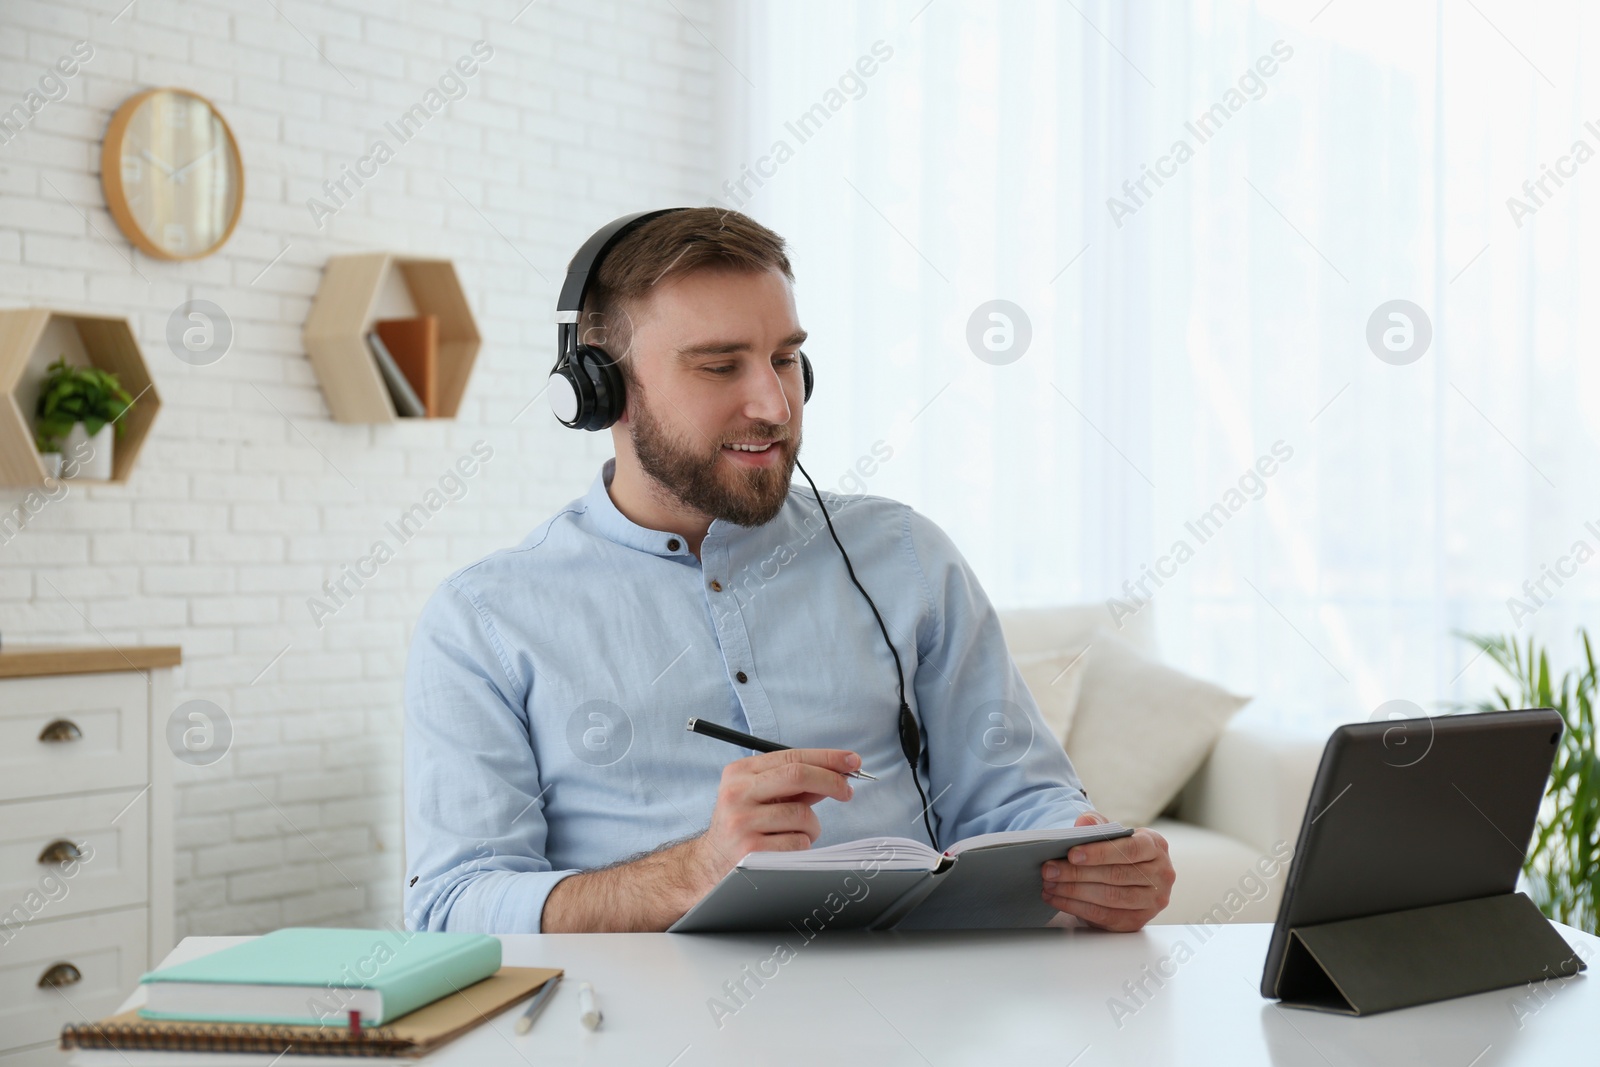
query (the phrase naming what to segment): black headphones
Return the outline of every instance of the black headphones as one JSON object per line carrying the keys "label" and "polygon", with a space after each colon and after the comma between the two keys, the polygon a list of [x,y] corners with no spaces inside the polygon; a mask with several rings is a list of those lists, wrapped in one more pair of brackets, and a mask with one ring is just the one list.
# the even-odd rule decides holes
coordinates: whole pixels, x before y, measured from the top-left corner
{"label": "black headphones", "polygon": [[[571,428],[595,431],[611,427],[625,410],[624,380],[617,362],[600,346],[583,343],[580,319],[584,300],[604,257],[618,242],[647,221],[687,208],[670,208],[636,213],[618,218],[594,233],[580,248],[572,259],[557,303],[558,355],[547,386],[551,408],[559,422]],[[802,350],[799,354],[804,382],[803,403],[811,397],[814,382],[812,366]]]}
{"label": "black headphones", "polygon": [[[607,253],[625,236],[648,221],[686,208],[669,208],[630,214],[610,222],[587,239],[572,259],[557,303],[558,355],[548,383],[551,409],[560,423],[570,428],[594,431],[611,427],[625,410],[624,381],[617,362],[600,346],[582,343],[580,324],[583,302],[593,277]],[[919,780],[921,749],[920,729],[906,699],[903,665],[878,609],[859,581],[812,478],[796,460],[796,465],[812,488],[831,535],[843,557],[851,580],[871,607],[884,641],[895,660],[899,698],[898,737],[923,806],[921,812],[931,845],[939,849],[929,815],[930,804]],[[812,394],[814,382],[812,367],[804,352],[800,352],[806,402]]]}

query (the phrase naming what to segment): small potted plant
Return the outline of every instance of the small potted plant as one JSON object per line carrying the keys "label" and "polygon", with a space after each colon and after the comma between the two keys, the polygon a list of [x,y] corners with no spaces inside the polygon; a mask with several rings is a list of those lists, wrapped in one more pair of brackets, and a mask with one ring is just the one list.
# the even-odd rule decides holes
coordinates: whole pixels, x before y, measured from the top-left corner
{"label": "small potted plant", "polygon": [[62,477],[109,480],[113,469],[113,438],[122,434],[124,426],[120,420],[133,405],[133,399],[121,385],[116,374],[91,366],[70,366],[62,356],[48,367],[36,409],[38,441],[42,455],[54,450],[62,456]]}

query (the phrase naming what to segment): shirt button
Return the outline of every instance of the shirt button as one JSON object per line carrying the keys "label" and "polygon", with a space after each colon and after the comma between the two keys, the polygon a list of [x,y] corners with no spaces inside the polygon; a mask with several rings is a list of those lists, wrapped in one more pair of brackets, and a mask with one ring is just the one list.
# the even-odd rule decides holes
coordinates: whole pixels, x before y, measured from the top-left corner
{"label": "shirt button", "polygon": [[710,584],[712,590],[719,592],[723,590],[719,580],[713,579]]}
{"label": "shirt button", "polygon": [[667,540],[667,547],[669,551],[678,551],[680,547],[680,541],[675,538]]}
{"label": "shirt button", "polygon": [[740,670],[735,676],[738,682],[742,683],[746,683],[748,680],[746,673]]}

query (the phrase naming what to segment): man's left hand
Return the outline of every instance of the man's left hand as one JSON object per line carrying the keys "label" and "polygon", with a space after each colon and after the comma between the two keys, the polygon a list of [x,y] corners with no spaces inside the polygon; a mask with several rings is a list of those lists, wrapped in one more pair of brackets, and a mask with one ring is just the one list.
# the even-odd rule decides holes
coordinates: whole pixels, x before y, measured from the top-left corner
{"label": "man's left hand", "polygon": [[[1065,859],[1049,861],[1043,865],[1043,898],[1058,910],[1074,916],[1090,926],[1123,933],[1140,929],[1167,906],[1176,875],[1168,853],[1168,843],[1160,834],[1148,828],[1138,828],[1131,837],[1074,846]],[[1098,812],[1087,812],[1079,817],[1074,825],[1081,826],[1110,821]]]}

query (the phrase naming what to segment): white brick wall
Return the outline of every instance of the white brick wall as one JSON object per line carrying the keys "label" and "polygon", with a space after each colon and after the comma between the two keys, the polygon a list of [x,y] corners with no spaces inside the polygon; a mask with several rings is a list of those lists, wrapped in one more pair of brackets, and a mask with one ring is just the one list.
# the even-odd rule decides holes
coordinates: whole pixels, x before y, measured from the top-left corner
{"label": "white brick wall", "polygon": [[[75,41],[89,40],[95,54],[17,138],[0,147],[0,303],[120,313],[132,320],[165,405],[130,483],[76,486],[0,549],[0,628],[5,640],[182,644],[176,701],[204,698],[225,708],[236,732],[231,752],[209,768],[177,764],[177,934],[258,932],[289,924],[371,924],[400,915],[399,786],[401,672],[413,619],[436,583],[455,567],[512,542],[586,487],[610,449],[609,434],[577,435],[556,425],[542,400],[511,421],[542,386],[554,350],[550,311],[568,256],[594,226],[622,212],[671,203],[704,203],[715,186],[718,58],[695,27],[716,38],[713,0],[536,0],[512,23],[522,0],[395,4],[378,0],[277,0],[282,16],[255,0],[140,0],[113,21],[125,0],[7,0],[0,8],[0,110],[11,107]],[[458,420],[371,428],[333,424],[300,341],[301,326],[328,256],[375,249],[454,257],[485,342]],[[113,108],[138,89],[168,83],[208,94],[235,129],[247,169],[247,198],[239,228],[221,252],[197,263],[165,264],[135,253],[106,213],[99,183],[99,141]],[[462,98],[433,119],[319,232],[305,204],[478,39],[495,49]],[[494,459],[319,631],[305,606],[480,438],[494,447]],[[229,355],[207,368],[183,364],[167,349],[163,331],[172,308],[193,297],[215,301],[231,315],[237,335]],[[24,494],[0,489],[0,513],[10,512]]]}

